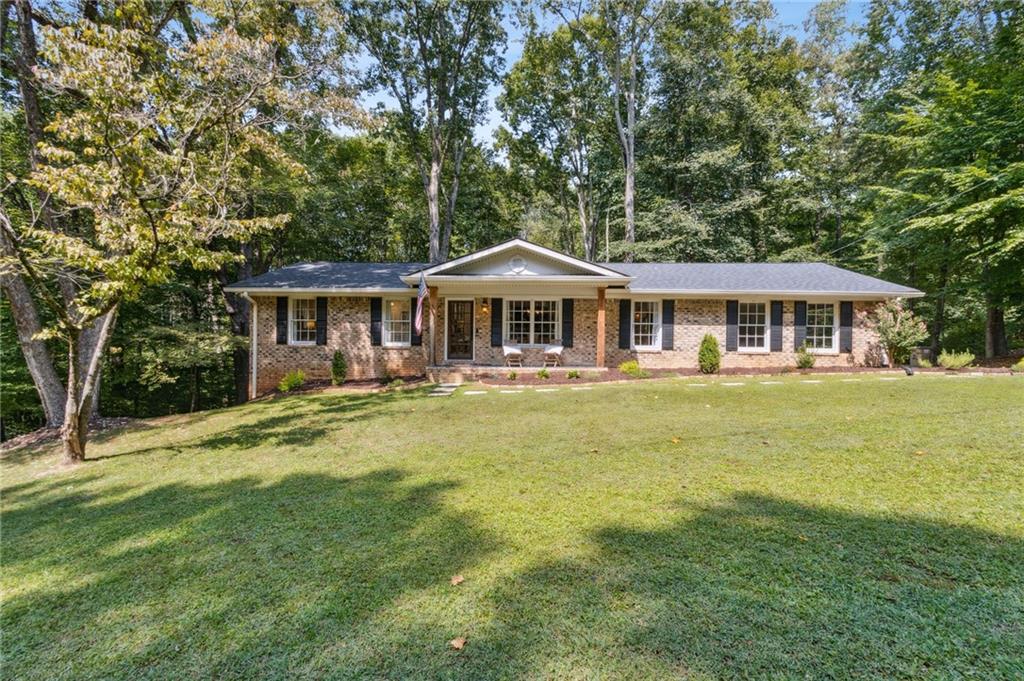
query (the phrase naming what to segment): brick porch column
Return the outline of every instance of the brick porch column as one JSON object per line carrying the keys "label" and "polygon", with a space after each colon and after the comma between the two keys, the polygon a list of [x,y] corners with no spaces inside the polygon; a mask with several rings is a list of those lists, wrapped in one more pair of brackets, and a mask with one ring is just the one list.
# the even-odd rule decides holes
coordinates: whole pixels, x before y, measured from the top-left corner
{"label": "brick porch column", "polygon": [[597,309],[596,352],[596,366],[600,367],[605,365],[605,297],[606,287],[597,287]]}

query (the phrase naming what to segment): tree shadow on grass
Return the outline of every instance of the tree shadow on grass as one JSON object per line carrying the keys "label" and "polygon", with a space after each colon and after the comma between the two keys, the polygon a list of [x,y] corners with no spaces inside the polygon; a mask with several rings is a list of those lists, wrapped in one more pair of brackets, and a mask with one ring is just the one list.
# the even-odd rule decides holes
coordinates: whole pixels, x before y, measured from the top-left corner
{"label": "tree shadow on grass", "polygon": [[[440,501],[453,482],[411,484],[399,470],[385,470],[354,478],[297,474],[268,485],[249,478],[204,486],[171,484],[127,497],[125,493],[17,496],[4,516],[3,551],[8,592],[4,609],[6,674],[7,678],[125,678],[131,676],[209,678],[289,677],[298,672],[310,673],[312,660],[339,674],[381,676],[408,631],[384,614],[423,594],[443,599],[450,575],[468,569],[496,547],[469,515],[453,515]],[[443,657],[446,630],[432,632]]]}
{"label": "tree shadow on grass", "polygon": [[[251,422],[228,421],[223,429],[170,446],[159,446],[129,449],[99,456],[89,456],[86,461],[95,461],[126,456],[135,456],[171,450],[179,451],[234,449],[242,450],[267,445],[278,447],[313,447],[326,436],[346,425],[378,417],[398,401],[410,399],[413,395],[397,393],[373,393],[352,395],[318,396],[312,400],[297,396],[289,398],[280,398],[280,402],[268,404],[276,412]],[[208,417],[204,415],[193,420],[193,424],[201,425]],[[210,416],[221,416],[224,412],[211,412]]]}
{"label": "tree shadow on grass", "polygon": [[490,594],[499,622],[492,632],[474,642],[472,652],[482,672],[503,659],[510,675],[530,677],[564,676],[738,678],[886,678],[955,677],[1022,678],[1024,669],[1024,542],[1018,539],[906,517],[879,518],[814,507],[762,495],[739,494],[730,505],[700,509],[688,521],[653,531],[623,526],[608,527],[595,534],[597,549],[593,559],[550,561],[515,577]]}

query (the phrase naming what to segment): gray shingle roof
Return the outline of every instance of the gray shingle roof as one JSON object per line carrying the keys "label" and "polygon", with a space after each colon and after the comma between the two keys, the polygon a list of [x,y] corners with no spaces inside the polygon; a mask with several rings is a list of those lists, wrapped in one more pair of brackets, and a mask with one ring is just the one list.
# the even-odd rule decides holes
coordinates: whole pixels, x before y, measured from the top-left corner
{"label": "gray shingle roof", "polygon": [[403,282],[400,277],[423,268],[426,263],[371,263],[349,262],[314,262],[289,265],[231,285],[228,290],[279,289],[405,289],[409,286]]}
{"label": "gray shingle roof", "polygon": [[920,295],[920,291],[824,263],[610,263],[609,267],[634,277],[628,288],[633,291],[666,291],[675,290],[717,292],[739,292],[842,293],[904,295]]}
{"label": "gray shingle roof", "polygon": [[[628,286],[631,291],[734,293],[834,293],[896,295],[921,295],[920,291],[824,263],[614,263],[603,264],[634,279]],[[428,265],[421,263],[385,263],[315,262],[286,266],[232,285],[228,290],[291,289],[343,290],[350,289],[409,289],[399,277],[413,273]]]}

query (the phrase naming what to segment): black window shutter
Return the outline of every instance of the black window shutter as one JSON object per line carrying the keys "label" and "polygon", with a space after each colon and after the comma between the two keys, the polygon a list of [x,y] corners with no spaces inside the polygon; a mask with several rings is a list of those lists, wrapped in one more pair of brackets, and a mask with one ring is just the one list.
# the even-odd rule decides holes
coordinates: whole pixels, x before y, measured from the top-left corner
{"label": "black window shutter", "polygon": [[284,296],[278,296],[276,300],[276,343],[280,345],[288,344],[288,331],[289,299]]}
{"label": "black window shutter", "polygon": [[574,299],[565,297],[562,301],[562,345],[565,347],[573,347],[573,327]]}
{"label": "black window shutter", "polygon": [[726,300],[726,351],[737,351],[738,347],[738,301],[734,300]]}
{"label": "black window shutter", "polygon": [[417,296],[410,299],[410,312],[411,334],[411,346],[422,346],[422,334],[416,332],[415,317],[418,300]]}
{"label": "black window shutter", "polygon": [[853,312],[853,303],[850,301],[840,301],[840,352],[847,353],[852,352]]}
{"label": "black window shutter", "polygon": [[327,335],[327,310],[328,302],[326,297],[316,297],[316,345],[326,345]]}
{"label": "black window shutter", "polygon": [[672,350],[674,345],[674,314],[675,300],[662,300],[662,350]]}
{"label": "black window shutter", "polygon": [[378,297],[370,298],[370,327],[371,345],[379,347],[382,343],[382,299]]}
{"label": "black window shutter", "polygon": [[491,298],[491,347],[499,347],[503,345],[503,298]]}
{"label": "black window shutter", "polygon": [[807,305],[806,301],[796,301],[794,304],[794,349],[798,350],[804,345],[806,338],[806,327]]}
{"label": "black window shutter", "polygon": [[775,352],[779,352],[783,350],[783,301],[771,301],[771,320],[770,343],[770,351]]}
{"label": "black window shutter", "polygon": [[619,334],[618,345],[620,349],[629,349],[630,345],[631,318],[631,300],[622,298],[619,302]]}

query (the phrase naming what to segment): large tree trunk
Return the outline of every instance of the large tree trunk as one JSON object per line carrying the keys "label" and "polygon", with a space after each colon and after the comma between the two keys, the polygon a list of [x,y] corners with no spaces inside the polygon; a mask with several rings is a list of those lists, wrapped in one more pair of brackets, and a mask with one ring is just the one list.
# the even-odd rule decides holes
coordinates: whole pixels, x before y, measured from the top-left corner
{"label": "large tree trunk", "polygon": [[447,256],[441,252],[441,234],[439,196],[442,165],[438,156],[434,154],[431,160],[428,179],[425,187],[428,204],[429,230],[429,257],[432,264],[443,262]]}
{"label": "large tree trunk", "polygon": [[990,303],[987,309],[985,343],[985,354],[988,359],[1007,354],[1007,344],[1003,309]]}
{"label": "large tree trunk", "polygon": [[[37,337],[42,330],[42,325],[38,315],[36,306],[26,282],[21,276],[13,272],[6,272],[0,276],[0,285],[11,306],[12,315],[20,347],[34,384],[39,395],[47,427],[57,427],[64,421],[64,406],[65,388],[58,378],[49,349],[45,342]],[[0,230],[0,249],[5,255],[9,255],[8,249],[10,245],[5,233]]]}
{"label": "large tree trunk", "polygon": [[453,223],[460,182],[461,169],[464,158],[466,140],[459,142],[454,155],[453,171],[450,190],[446,193],[446,209],[444,227],[441,237],[439,254],[441,261],[445,261],[449,258],[453,228]]}
{"label": "large tree trunk", "polygon": [[[68,374],[64,421],[61,432],[65,464],[75,464],[84,460],[88,435],[88,427],[104,353],[109,340],[116,316],[116,309],[108,312],[97,320],[96,333],[91,335],[90,348],[83,347],[83,335],[80,331],[72,335],[68,342]],[[89,362],[84,362],[81,358],[86,352],[89,356]]]}

